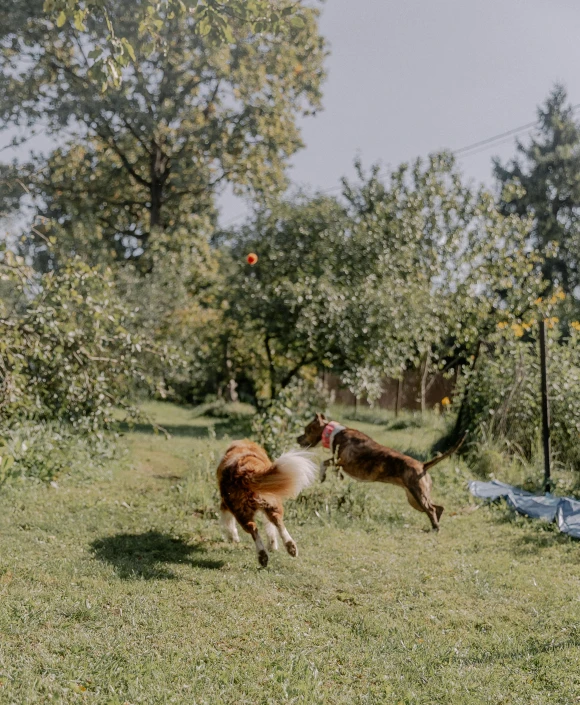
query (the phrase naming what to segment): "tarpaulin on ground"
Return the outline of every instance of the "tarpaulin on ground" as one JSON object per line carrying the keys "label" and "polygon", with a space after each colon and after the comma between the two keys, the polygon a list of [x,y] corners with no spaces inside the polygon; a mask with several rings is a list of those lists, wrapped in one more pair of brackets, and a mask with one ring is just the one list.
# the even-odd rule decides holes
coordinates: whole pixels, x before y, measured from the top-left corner
{"label": "tarpaulin on ground", "polygon": [[521,489],[496,480],[487,482],[477,481],[470,481],[469,488],[472,494],[477,497],[495,500],[510,495],[533,496],[533,493]]}
{"label": "tarpaulin on ground", "polygon": [[474,481],[469,483],[470,492],[475,496],[493,501],[504,497],[507,503],[517,512],[530,517],[550,522],[557,521],[559,530],[576,538],[580,538],[580,502],[569,498],[556,497],[550,494],[536,495],[532,493],[496,480],[488,482]]}
{"label": "tarpaulin on ground", "polygon": [[562,498],[559,504],[557,512],[557,521],[560,531],[568,534],[576,538],[580,538],[580,502],[578,501],[567,498]]}

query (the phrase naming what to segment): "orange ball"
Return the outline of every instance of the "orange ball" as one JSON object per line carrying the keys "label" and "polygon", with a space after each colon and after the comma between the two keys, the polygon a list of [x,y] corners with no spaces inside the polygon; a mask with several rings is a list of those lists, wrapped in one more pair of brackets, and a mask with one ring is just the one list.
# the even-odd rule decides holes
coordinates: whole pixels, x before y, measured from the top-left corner
{"label": "orange ball", "polygon": [[256,264],[258,260],[258,258],[257,254],[253,253],[249,253],[247,256],[247,263],[252,266]]}

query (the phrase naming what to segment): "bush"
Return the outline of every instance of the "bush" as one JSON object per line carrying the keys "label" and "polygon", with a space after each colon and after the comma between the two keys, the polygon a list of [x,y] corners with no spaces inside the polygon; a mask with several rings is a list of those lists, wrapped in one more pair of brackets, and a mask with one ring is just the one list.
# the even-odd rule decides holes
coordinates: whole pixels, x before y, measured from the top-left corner
{"label": "bush", "polygon": [[79,260],[73,260],[58,271],[36,277],[9,253],[5,253],[5,259],[0,264],[0,274],[17,304],[7,305],[8,297],[0,300],[0,427],[6,427],[16,420],[30,420],[36,423],[55,421],[69,423],[74,427],[94,430],[111,426],[114,408],[123,408],[130,415],[137,415],[137,410],[127,401],[138,386],[151,390],[162,386],[156,373],[159,361],[173,358],[168,351],[129,331],[133,313],[116,294],[111,271],[93,269]]}
{"label": "bush", "polygon": [[[472,441],[491,439],[503,442],[506,450],[511,454],[518,454],[529,461],[533,457],[541,431],[541,390],[538,340],[531,329],[526,332],[516,324],[511,327],[502,329],[484,348],[473,370],[461,377],[455,399],[456,411],[460,410],[462,430],[470,429]],[[569,337],[565,338],[553,328],[550,332],[548,344],[548,366],[552,448],[555,461],[571,469],[580,470],[580,361],[580,334],[573,328]]]}
{"label": "bush", "polygon": [[273,459],[293,447],[297,446],[296,437],[302,433],[306,424],[311,421],[316,412],[325,412],[328,405],[328,398],[320,381],[308,382],[302,379],[297,378],[280,392],[277,398],[269,402],[267,406],[255,416],[252,425],[252,430],[257,440],[266,450]]}
{"label": "bush", "polygon": [[111,435],[98,432],[89,434],[80,433],[68,424],[53,422],[23,422],[3,430],[3,445],[0,449],[0,457],[10,461],[4,469],[0,459],[0,485],[12,479],[33,479],[45,482],[51,482],[68,473],[84,474],[88,471],[102,466],[116,454],[116,445]]}

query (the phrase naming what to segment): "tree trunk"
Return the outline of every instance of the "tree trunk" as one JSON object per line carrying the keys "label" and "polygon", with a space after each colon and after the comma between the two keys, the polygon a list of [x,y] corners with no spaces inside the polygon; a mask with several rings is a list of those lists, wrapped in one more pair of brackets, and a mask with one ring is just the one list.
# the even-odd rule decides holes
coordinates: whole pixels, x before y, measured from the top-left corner
{"label": "tree trunk", "polygon": [[170,163],[168,158],[164,153],[160,146],[153,140],[151,146],[150,173],[150,231],[163,227],[162,212],[164,187],[170,172]]}
{"label": "tree trunk", "polygon": [[150,200],[151,204],[150,211],[150,232],[157,228],[161,227],[162,223],[161,215],[162,203],[162,187],[159,183],[155,182],[151,184],[150,193]]}
{"label": "tree trunk", "polygon": [[428,373],[429,368],[430,356],[430,349],[426,352],[421,379],[421,396],[420,400],[421,406],[421,413],[425,415],[426,409],[426,393]]}
{"label": "tree trunk", "polygon": [[275,395],[275,369],[273,361],[272,354],[270,347],[270,338],[266,335],[264,340],[266,352],[268,363],[269,376],[270,390],[270,399],[274,399]]}
{"label": "tree trunk", "polygon": [[397,387],[395,407],[395,417],[397,418],[399,414],[401,406],[402,396],[403,381],[403,377],[397,378]]}

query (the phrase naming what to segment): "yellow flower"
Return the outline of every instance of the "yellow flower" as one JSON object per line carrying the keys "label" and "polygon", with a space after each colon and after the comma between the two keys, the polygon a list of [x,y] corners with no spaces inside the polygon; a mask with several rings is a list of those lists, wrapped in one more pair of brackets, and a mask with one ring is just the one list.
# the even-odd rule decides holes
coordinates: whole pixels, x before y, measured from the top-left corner
{"label": "yellow flower", "polygon": [[556,293],[556,297],[561,300],[563,300],[566,298],[566,294],[561,290],[560,290]]}
{"label": "yellow flower", "polygon": [[516,337],[522,337],[524,333],[524,329],[521,325],[517,323],[513,323],[511,327]]}
{"label": "yellow flower", "polygon": [[538,297],[534,302],[535,305],[540,305],[542,302],[542,297]]}
{"label": "yellow flower", "polygon": [[580,331],[580,322],[576,321],[574,321],[570,324],[573,329],[577,331]]}
{"label": "yellow flower", "polygon": [[441,401],[442,406],[444,406],[445,407],[450,405],[451,403],[449,397],[444,397]]}
{"label": "yellow flower", "polygon": [[500,329],[505,329],[507,326],[508,325],[507,322],[503,321],[497,324],[497,328]]}

